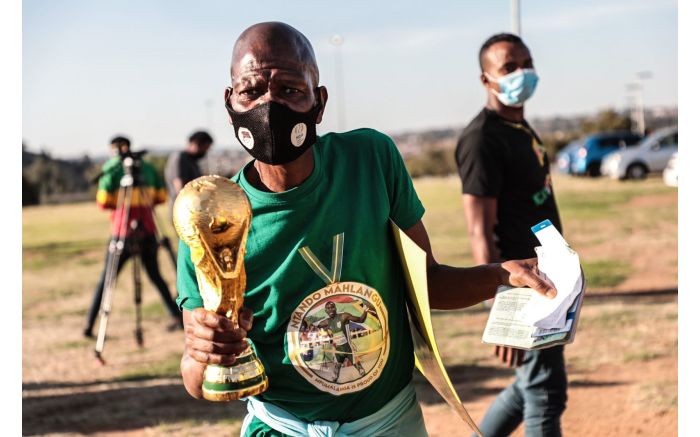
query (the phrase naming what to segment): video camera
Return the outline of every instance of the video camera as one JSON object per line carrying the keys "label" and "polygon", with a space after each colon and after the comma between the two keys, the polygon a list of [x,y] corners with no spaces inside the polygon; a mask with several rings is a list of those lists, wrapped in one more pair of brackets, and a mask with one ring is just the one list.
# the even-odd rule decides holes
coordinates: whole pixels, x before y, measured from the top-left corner
{"label": "video camera", "polygon": [[132,184],[136,186],[141,186],[142,182],[140,169],[141,171],[142,157],[147,153],[147,149],[135,152],[131,151],[123,152],[119,152],[119,156],[121,160],[125,175],[125,178],[129,179]]}
{"label": "video camera", "polygon": [[[125,175],[129,175],[132,179],[134,183],[138,182],[142,182],[140,178],[140,173],[142,158],[147,152],[147,150],[143,150],[136,152],[127,151],[123,153],[119,151],[119,155]],[[104,176],[104,172],[103,170],[89,180],[93,184],[97,184],[102,176]],[[138,180],[134,180],[138,177]]]}

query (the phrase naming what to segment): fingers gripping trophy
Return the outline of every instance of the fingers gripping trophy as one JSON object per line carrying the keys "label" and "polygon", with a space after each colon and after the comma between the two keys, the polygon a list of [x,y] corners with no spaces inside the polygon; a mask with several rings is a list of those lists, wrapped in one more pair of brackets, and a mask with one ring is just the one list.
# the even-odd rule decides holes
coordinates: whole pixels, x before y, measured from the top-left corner
{"label": "fingers gripping trophy", "polygon": [[[238,326],[238,313],[242,306],[246,282],[244,263],[245,246],[252,215],[250,204],[244,192],[237,184],[221,176],[208,175],[200,177],[186,184],[177,197],[173,209],[174,225],[179,236],[190,248],[200,294],[206,309],[229,318]],[[261,393],[268,388],[268,380],[262,364],[250,346],[239,356],[232,366],[207,365],[202,386],[204,398],[211,401],[224,401],[235,400]]]}

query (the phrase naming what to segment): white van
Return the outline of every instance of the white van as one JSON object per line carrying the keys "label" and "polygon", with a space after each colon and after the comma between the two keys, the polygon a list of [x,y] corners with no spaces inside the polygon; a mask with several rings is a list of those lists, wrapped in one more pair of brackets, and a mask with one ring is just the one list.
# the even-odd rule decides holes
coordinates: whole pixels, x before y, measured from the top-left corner
{"label": "white van", "polygon": [[662,172],[673,155],[678,149],[678,127],[674,126],[656,130],[642,140],[636,147],[624,149],[608,155],[602,160],[601,173],[615,179],[644,179],[648,173],[657,172]]}

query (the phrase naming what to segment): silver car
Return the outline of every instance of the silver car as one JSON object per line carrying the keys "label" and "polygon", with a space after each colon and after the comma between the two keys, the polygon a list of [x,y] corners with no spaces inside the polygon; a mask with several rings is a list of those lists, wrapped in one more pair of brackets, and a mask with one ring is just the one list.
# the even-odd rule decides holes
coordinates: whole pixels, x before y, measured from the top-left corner
{"label": "silver car", "polygon": [[644,179],[649,173],[662,172],[671,158],[678,148],[678,127],[674,126],[656,130],[642,140],[639,145],[633,148],[624,149],[608,155],[602,160],[601,173],[615,179]]}
{"label": "silver car", "polygon": [[678,176],[677,157],[677,153],[674,153],[672,156],[663,172],[663,179],[665,184],[669,186],[678,187]]}

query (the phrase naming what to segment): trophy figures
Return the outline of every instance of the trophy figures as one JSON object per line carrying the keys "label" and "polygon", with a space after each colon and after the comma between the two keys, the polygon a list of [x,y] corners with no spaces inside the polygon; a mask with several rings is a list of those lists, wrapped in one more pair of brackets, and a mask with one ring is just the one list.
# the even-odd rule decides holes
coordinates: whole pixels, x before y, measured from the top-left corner
{"label": "trophy figures", "polygon": [[[206,309],[230,318],[237,327],[238,313],[243,303],[243,297],[246,286],[246,276],[244,266],[245,247],[252,214],[249,202],[244,192],[237,184],[223,177],[211,175],[200,177],[186,184],[177,197],[173,209],[173,220],[178,235],[190,248],[200,294]],[[210,365],[206,367],[202,389],[204,398],[211,401],[224,401],[235,400],[261,393],[267,389],[268,381],[264,368],[252,348],[248,347],[231,366]]]}

